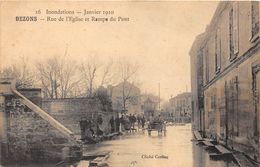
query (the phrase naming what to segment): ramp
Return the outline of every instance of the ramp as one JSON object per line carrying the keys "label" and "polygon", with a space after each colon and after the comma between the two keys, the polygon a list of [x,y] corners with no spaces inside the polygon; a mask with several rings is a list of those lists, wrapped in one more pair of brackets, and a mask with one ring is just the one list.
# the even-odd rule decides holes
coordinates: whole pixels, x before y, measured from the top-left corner
{"label": "ramp", "polygon": [[233,155],[240,167],[256,167],[256,165],[255,165],[247,158],[241,153],[234,153]]}
{"label": "ramp", "polygon": [[198,131],[193,131],[195,137],[197,141],[203,141],[203,139]]}
{"label": "ramp", "polygon": [[215,147],[214,146],[211,142],[207,141],[202,141],[202,142],[207,148],[211,147]]}
{"label": "ramp", "polygon": [[233,154],[229,150],[224,147],[220,145],[215,145],[215,147],[218,152],[219,153],[213,153],[209,154],[210,158],[215,159],[229,158],[232,157]]}
{"label": "ramp", "polygon": [[222,154],[233,154],[231,152],[224,147],[220,145],[215,145],[215,148]]}
{"label": "ramp", "polygon": [[45,120],[51,125],[59,131],[64,135],[69,138],[76,141],[76,138],[75,140],[73,132],[66,128],[66,127],[56,120],[54,118],[44,111],[39,107],[33,103],[19,92],[16,90],[15,85],[15,81],[11,82],[11,90],[13,93],[15,95],[21,98],[21,102],[25,105],[30,109],[36,113],[43,119]]}

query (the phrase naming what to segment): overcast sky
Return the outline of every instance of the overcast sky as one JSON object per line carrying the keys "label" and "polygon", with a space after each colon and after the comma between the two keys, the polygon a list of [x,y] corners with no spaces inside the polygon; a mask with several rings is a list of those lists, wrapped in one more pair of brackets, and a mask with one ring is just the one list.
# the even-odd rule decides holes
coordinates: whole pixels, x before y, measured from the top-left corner
{"label": "overcast sky", "polygon": [[[181,92],[185,91],[187,86],[190,91],[190,66],[189,51],[196,36],[204,31],[211,19],[217,6],[218,2],[72,2],[58,2],[54,3],[32,2],[6,2],[1,5],[0,13],[1,17],[1,46],[0,53],[2,66],[17,61],[19,56],[27,56],[32,62],[36,60],[58,55],[63,55],[68,45],[68,54],[79,61],[84,57],[95,54],[99,56],[101,59],[106,60],[110,57],[116,59],[123,57],[138,62],[142,67],[140,72],[141,92],[150,92],[158,94],[158,84],[160,81],[161,89],[161,97],[167,99],[172,95],[174,96]],[[83,9],[92,10],[113,10],[115,17],[121,16],[130,18],[130,22],[104,23],[100,23],[86,22],[82,23],[52,22],[40,21],[36,23],[15,22],[15,16],[21,16],[34,15],[36,9],[42,9],[41,18],[46,18],[45,9],[52,10],[68,10],[83,11]]]}

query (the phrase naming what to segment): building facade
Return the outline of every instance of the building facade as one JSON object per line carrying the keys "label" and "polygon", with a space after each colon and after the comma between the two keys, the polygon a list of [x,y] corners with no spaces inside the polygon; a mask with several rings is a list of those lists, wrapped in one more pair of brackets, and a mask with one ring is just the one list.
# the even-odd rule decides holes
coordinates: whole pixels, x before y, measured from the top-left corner
{"label": "building facade", "polygon": [[174,97],[169,100],[170,104],[170,109],[174,120],[172,121],[181,123],[186,122],[190,122],[191,116],[191,94],[190,92],[186,92],[184,93],[178,94],[178,95]]}
{"label": "building facade", "polygon": [[143,112],[146,119],[150,118],[150,116],[155,116],[156,110],[158,113],[157,107],[157,103],[152,100],[149,98],[148,98],[144,101],[143,106]]}
{"label": "building facade", "polygon": [[119,112],[119,113],[123,112],[129,114],[142,114],[141,105],[141,93],[140,89],[133,84],[128,82],[122,82],[115,86],[108,86],[109,94],[111,98],[113,110]]}
{"label": "building facade", "polygon": [[213,137],[224,144],[229,148],[244,152],[256,160],[260,161],[259,151],[260,145],[260,103],[259,99],[260,83],[260,30],[259,26],[260,14],[260,9],[259,2],[255,1],[241,2],[220,2],[210,23],[205,32],[196,38],[190,51],[191,67],[192,95],[193,125],[194,129],[201,131],[205,137]]}

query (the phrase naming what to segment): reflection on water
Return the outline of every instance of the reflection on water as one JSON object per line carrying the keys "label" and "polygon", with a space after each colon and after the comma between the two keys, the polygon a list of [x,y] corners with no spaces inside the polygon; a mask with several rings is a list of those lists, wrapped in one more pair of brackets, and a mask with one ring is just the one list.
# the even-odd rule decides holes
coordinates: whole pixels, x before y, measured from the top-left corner
{"label": "reflection on water", "polygon": [[[192,135],[191,130],[191,125],[189,124],[185,126],[177,126],[167,127],[167,136],[158,136],[157,132],[152,132],[152,136],[148,136],[147,133],[138,132],[138,134],[130,134],[125,136],[121,136],[120,139],[103,142],[99,144],[95,145],[88,146],[85,150],[108,151],[112,151],[110,158],[108,160],[109,167],[154,167],[220,167],[237,167],[233,162],[218,161],[214,161],[210,160],[207,152],[201,147],[196,145],[195,143],[191,142]],[[8,167],[48,167],[52,167],[53,164],[32,164],[28,165],[13,165]]]}
{"label": "reflection on water", "polygon": [[158,136],[157,132],[152,132],[152,136],[148,136],[147,133],[143,134],[128,135],[123,137],[119,140],[108,141],[88,148],[89,150],[112,151],[112,153],[108,161],[109,165],[114,167],[131,166],[150,167],[154,166],[158,167],[234,167],[236,166],[233,162],[215,161],[210,160],[208,154],[202,147],[195,145],[195,143],[191,142],[192,135],[191,130],[191,125],[189,124],[185,126],[177,126],[167,127],[167,136]]}

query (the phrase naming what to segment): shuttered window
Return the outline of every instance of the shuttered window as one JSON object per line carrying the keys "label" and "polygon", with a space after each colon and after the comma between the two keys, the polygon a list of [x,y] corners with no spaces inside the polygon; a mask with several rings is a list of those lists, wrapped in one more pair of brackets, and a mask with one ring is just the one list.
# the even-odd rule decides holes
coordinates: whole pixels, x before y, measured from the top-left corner
{"label": "shuttered window", "polygon": [[221,36],[220,29],[218,29],[215,36],[215,72],[218,73],[220,72],[221,64]]}
{"label": "shuttered window", "polygon": [[229,13],[229,29],[230,43],[229,41],[230,47],[230,51],[229,60],[232,61],[236,58],[239,51],[239,32],[238,28],[239,22],[238,24],[239,18],[239,14],[238,2],[234,2],[232,7]]}
{"label": "shuttered window", "polygon": [[251,32],[250,41],[252,42],[256,41],[257,38],[258,40],[259,34],[259,2],[257,1],[251,1],[251,8],[250,17],[251,15],[250,20],[251,18],[250,25]]}

